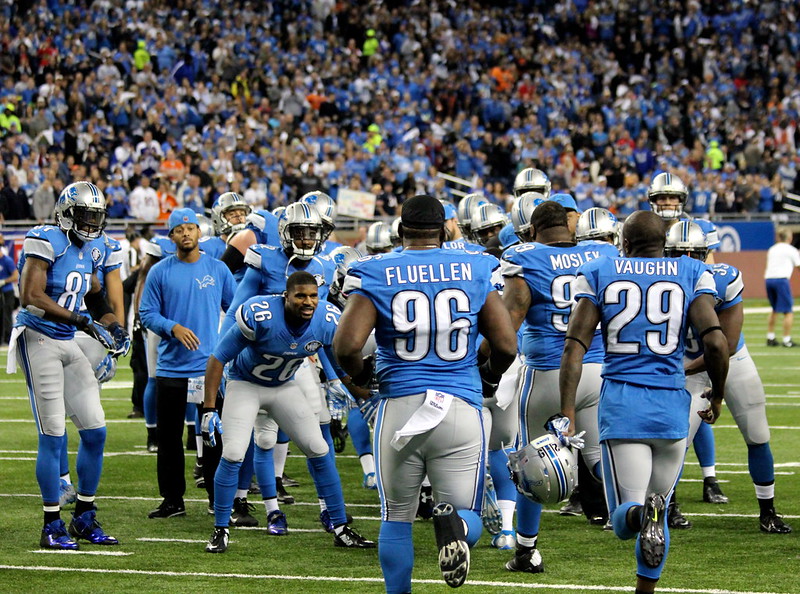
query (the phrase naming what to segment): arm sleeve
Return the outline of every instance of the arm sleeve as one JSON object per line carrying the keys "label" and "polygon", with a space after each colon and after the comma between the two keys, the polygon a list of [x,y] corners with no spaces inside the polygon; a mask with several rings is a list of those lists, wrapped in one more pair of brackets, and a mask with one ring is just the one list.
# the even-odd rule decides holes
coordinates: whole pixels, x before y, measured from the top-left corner
{"label": "arm sleeve", "polygon": [[248,299],[258,294],[261,273],[258,269],[248,268],[242,280],[236,288],[231,301],[227,309],[227,313],[222,323],[220,334],[226,333],[229,328],[235,323],[235,313],[239,307]]}
{"label": "arm sleeve", "polygon": [[213,356],[223,364],[227,363],[232,360],[247,346],[249,342],[242,332],[238,325],[233,325],[221,338],[213,352]]}
{"label": "arm sleeve", "polygon": [[160,287],[160,279],[161,275],[159,270],[151,270],[147,277],[139,308],[139,314],[143,325],[163,338],[169,339],[172,335],[171,332],[176,323],[168,319],[161,314],[163,302]]}
{"label": "arm sleeve", "polygon": [[318,355],[323,372],[327,380],[331,380],[337,378],[342,378],[347,375],[341,367],[336,362],[331,345],[328,345],[318,352]]}
{"label": "arm sleeve", "polygon": [[229,268],[230,272],[235,273],[244,266],[244,256],[236,247],[228,245],[226,248],[220,260]]}

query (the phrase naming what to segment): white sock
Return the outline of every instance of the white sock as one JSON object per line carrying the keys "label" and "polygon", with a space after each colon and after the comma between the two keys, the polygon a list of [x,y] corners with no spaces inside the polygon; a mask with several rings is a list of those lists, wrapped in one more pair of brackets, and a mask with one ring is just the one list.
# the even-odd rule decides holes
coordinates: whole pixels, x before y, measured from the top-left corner
{"label": "white sock", "polygon": [[701,467],[703,478],[714,477],[716,476],[715,467],[714,465],[706,467]]}
{"label": "white sock", "polygon": [[197,452],[197,456],[198,458],[202,458],[203,454],[203,448],[204,444],[203,443],[202,434],[198,433],[195,437]]}
{"label": "white sock", "polygon": [[502,516],[502,531],[509,531],[513,530],[513,521],[516,504],[516,500],[502,500],[498,500],[498,507],[500,508]]}
{"label": "white sock", "polygon": [[60,476],[60,480],[61,479],[67,482],[66,483],[71,485],[72,483],[70,477],[70,473],[68,472],[65,474]]}
{"label": "white sock", "polygon": [[327,510],[327,506],[325,500],[320,498],[318,501],[320,508],[321,511],[325,511]]}
{"label": "white sock", "polygon": [[235,498],[242,498],[247,499],[248,489],[237,489],[236,493]]}
{"label": "white sock", "polygon": [[264,499],[263,502],[265,506],[267,515],[269,515],[271,512],[279,510],[278,502],[276,497],[271,497],[273,498]]}
{"label": "white sock", "polygon": [[775,488],[774,482],[769,485],[754,485],[755,490],[757,499],[769,499],[774,498]]}
{"label": "white sock", "polygon": [[767,339],[769,340],[773,340],[776,338],[776,334],[773,332],[768,332],[767,335]]}
{"label": "white sock", "polygon": [[783,336],[783,343],[786,344],[790,342],[791,342],[791,336]]}
{"label": "white sock", "polygon": [[522,536],[517,532],[516,539],[517,543],[522,546],[530,548],[535,548],[538,539],[538,535],[531,537],[526,537]]}
{"label": "white sock", "polygon": [[364,474],[367,475],[375,472],[375,465],[374,458],[373,454],[363,454],[359,459]]}
{"label": "white sock", "polygon": [[289,442],[285,443],[277,443],[273,449],[273,460],[276,477],[282,477],[284,472],[286,462],[288,455]]}

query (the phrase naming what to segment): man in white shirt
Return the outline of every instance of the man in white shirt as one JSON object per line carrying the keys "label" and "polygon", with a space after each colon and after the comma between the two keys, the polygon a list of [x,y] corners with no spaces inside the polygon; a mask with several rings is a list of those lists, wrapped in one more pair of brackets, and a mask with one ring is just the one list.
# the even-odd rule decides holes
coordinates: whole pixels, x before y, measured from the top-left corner
{"label": "man in white shirt", "polygon": [[783,314],[783,347],[794,347],[791,337],[791,330],[793,322],[793,298],[789,281],[794,269],[800,265],[800,253],[792,244],[792,232],[787,229],[779,229],[777,232],[778,242],[768,250],[765,275],[767,295],[772,309],[768,319],[767,340],[767,346],[778,346],[774,330],[776,314]]}
{"label": "man in white shirt", "polygon": [[150,185],[150,181],[149,177],[143,175],[138,186],[133,189],[129,196],[129,210],[130,214],[133,218],[145,221],[154,221],[158,219],[160,212],[160,205],[157,193]]}

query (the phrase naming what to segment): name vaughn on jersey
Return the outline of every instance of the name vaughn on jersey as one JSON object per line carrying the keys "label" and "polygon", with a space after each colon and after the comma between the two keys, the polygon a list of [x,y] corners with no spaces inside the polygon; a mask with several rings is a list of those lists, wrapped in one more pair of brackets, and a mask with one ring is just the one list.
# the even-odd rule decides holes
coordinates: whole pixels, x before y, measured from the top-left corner
{"label": "name vaughn on jersey", "polygon": [[656,276],[678,276],[678,261],[674,260],[668,261],[639,261],[627,259],[617,259],[615,265],[617,274],[626,274]]}
{"label": "name vaughn on jersey", "polygon": [[453,281],[471,281],[473,276],[471,263],[466,262],[451,262],[447,263],[438,263],[420,264],[386,267],[385,272],[387,285],[391,286],[397,284],[430,283]]}

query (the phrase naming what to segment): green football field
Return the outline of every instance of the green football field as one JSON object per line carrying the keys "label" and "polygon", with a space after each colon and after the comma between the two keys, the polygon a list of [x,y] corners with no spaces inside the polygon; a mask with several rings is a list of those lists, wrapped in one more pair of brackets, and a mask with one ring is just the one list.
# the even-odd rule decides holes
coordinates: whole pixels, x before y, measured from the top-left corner
{"label": "green football field", "polygon": [[[270,536],[262,529],[232,529],[230,547],[225,555],[207,555],[203,549],[214,523],[206,511],[205,491],[193,488],[191,464],[187,464],[187,516],[181,519],[149,520],[146,513],[160,503],[156,483],[156,456],[146,452],[144,422],[125,418],[130,409],[131,373],[124,361],[116,377],[102,392],[109,427],[104,470],[98,495],[99,518],[107,532],[120,539],[119,547],[104,548],[83,544],[79,552],[40,551],[41,503],[35,478],[37,438],[21,374],[0,376],[0,522],[5,536],[0,540],[0,575],[8,592],[283,592],[381,592],[383,588],[376,550],[338,550],[319,524],[316,497],[302,457],[295,451],[287,463],[287,473],[302,483],[292,491],[299,503],[285,507],[291,534],[282,537]],[[702,478],[693,452],[689,452],[687,466],[679,490],[681,507],[695,527],[687,531],[672,531],[670,555],[658,590],[665,592],[730,593],[800,593],[800,365],[800,349],[766,348],[764,302],[749,302],[745,323],[746,338],[765,385],[776,470],[776,508],[797,531],[788,535],[765,535],[758,530],[758,509],[748,472],[746,446],[726,410],[716,426],[717,475],[731,503],[717,506],[702,503]],[[508,573],[503,566],[512,553],[491,549],[486,533],[473,550],[470,577],[462,589],[467,592],[506,592],[516,588],[559,593],[633,591],[635,565],[632,540],[624,542],[579,518],[558,516],[556,504],[545,511],[539,543],[547,571],[538,575]],[[338,461],[349,512],[355,517],[355,527],[367,537],[378,539],[378,493],[361,488],[361,468],[349,441]],[[434,536],[430,522],[418,521],[414,528],[415,550],[414,590],[422,592],[447,592],[437,567]],[[68,423],[72,479],[78,442],[76,429]],[[265,514],[259,500],[251,498],[263,527]],[[6,350],[0,351],[0,362],[5,368]]]}

